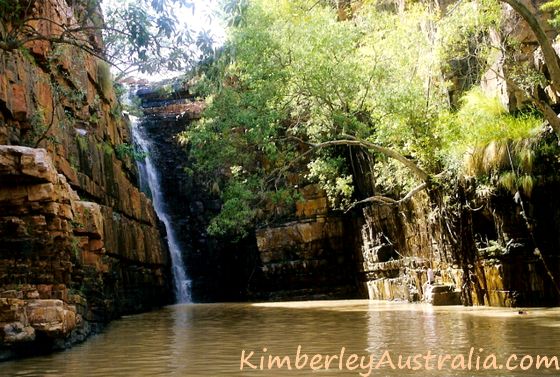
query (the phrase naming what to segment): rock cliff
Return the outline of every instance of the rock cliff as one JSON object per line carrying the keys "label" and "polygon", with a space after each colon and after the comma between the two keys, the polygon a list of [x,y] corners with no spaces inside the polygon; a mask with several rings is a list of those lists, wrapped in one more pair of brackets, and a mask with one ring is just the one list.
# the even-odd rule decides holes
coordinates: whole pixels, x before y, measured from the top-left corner
{"label": "rock cliff", "polygon": [[186,149],[178,142],[177,135],[199,117],[204,106],[190,91],[188,84],[178,82],[173,85],[157,84],[140,88],[137,93],[141,100],[145,116],[140,125],[151,140],[153,147],[151,156],[161,174],[163,196],[168,204],[167,210],[179,236],[187,270],[192,281],[192,296],[194,301],[273,300],[324,298],[347,298],[359,296],[358,276],[355,269],[357,256],[348,224],[343,217],[329,210],[326,194],[315,185],[308,185],[301,189],[302,200],[293,208],[276,208],[272,206],[264,210],[286,212],[286,221],[255,230],[253,234],[238,242],[225,238],[211,237],[206,230],[212,217],[218,213],[222,204],[217,194],[209,191],[199,178],[187,173],[191,163]]}
{"label": "rock cliff", "polygon": [[[463,207],[458,211],[443,203],[438,195],[420,196],[409,203],[398,207],[369,207],[362,210],[363,217],[358,220],[357,235],[361,240],[362,280],[370,299],[418,301],[426,298],[428,268],[435,272],[435,284],[445,286],[457,292],[460,301],[453,299],[447,303],[462,303],[467,305],[518,306],[558,305],[560,299],[554,278],[560,273],[558,251],[558,204],[556,200],[550,201],[550,193],[558,189],[559,181],[550,181],[535,187],[532,199],[525,198],[524,207],[531,212],[531,226],[527,226],[521,205],[509,191],[501,191],[475,208]],[[458,188],[456,201],[470,202],[472,195]]]}
{"label": "rock cliff", "polygon": [[169,85],[157,84],[138,88],[137,94],[142,102],[142,108],[145,115],[139,125],[150,140],[153,147],[149,155],[160,173],[162,195],[167,205],[166,210],[175,229],[191,284],[191,295],[194,302],[206,302],[246,300],[251,289],[256,265],[256,244],[254,236],[239,243],[234,243],[227,239],[217,239],[208,235],[206,229],[212,216],[219,211],[221,204],[215,195],[207,190],[197,178],[187,173],[190,163],[185,148],[179,143],[177,135],[194,120],[200,117],[204,103],[195,99],[186,85],[176,83],[171,90],[161,90]]}
{"label": "rock cliff", "polygon": [[[468,178],[453,189],[437,190],[429,196],[418,197],[410,203],[397,207],[372,207],[363,209],[356,230],[356,235],[361,239],[362,279],[371,299],[399,299],[413,301],[422,299],[426,294],[427,269],[434,269],[436,283],[455,289],[463,304],[506,306],[558,305],[560,298],[558,280],[559,273],[558,242],[558,203],[553,194],[558,189],[556,158],[535,158],[533,169],[536,184],[529,196],[517,190],[498,190],[483,200],[477,199]],[[489,62],[490,68],[482,77],[482,88],[491,96],[497,95],[506,108],[515,111],[527,105],[527,97],[505,79],[515,74],[512,67],[516,64],[527,64],[547,74],[536,38],[526,22],[510,7],[503,4],[500,29],[493,30],[490,36],[494,46],[504,46],[503,36],[514,37],[519,43],[514,51],[507,51],[514,58],[507,60],[503,50]],[[473,85],[465,82],[460,65],[469,62],[454,62],[455,71],[445,73],[452,83],[449,96],[453,99]],[[549,37],[554,40],[558,34],[548,21],[551,15],[540,10],[543,1],[522,1],[539,19]],[[557,148],[553,135],[546,135],[551,140],[538,140],[535,149]],[[435,2],[444,10],[450,2]],[[556,97],[551,93],[552,106],[556,106]],[[489,149],[483,158],[491,160]]]}
{"label": "rock cliff", "polygon": [[[129,125],[123,117],[107,65],[77,47],[38,41],[29,44],[27,49],[0,52],[0,359],[30,352],[62,348],[81,340],[111,319],[125,313],[132,313],[170,302],[172,294],[170,287],[168,252],[162,241],[160,225],[149,199],[136,187],[136,169],[132,157],[122,152],[130,142]],[[39,16],[63,24],[81,10],[62,0],[48,0],[36,4],[34,12]],[[49,33],[53,24],[38,22],[38,32]]]}
{"label": "rock cliff", "polygon": [[[428,300],[437,305],[450,304],[505,306],[557,305],[560,299],[554,278],[560,274],[558,254],[558,203],[550,199],[560,183],[556,176],[558,161],[548,155],[535,154],[533,170],[535,186],[531,195],[498,188],[491,195],[479,196],[471,178],[451,179],[456,185],[436,187],[398,206],[369,205],[344,213],[330,209],[325,192],[316,185],[305,184],[300,188],[301,199],[291,208],[263,206],[262,210],[282,212],[286,220],[255,229],[255,233],[238,243],[209,236],[206,231],[210,218],[218,213],[221,203],[215,193],[209,192],[197,178],[185,173],[189,168],[190,158],[176,136],[198,118],[203,105],[188,94],[188,88],[163,95],[155,86],[139,90],[146,115],[142,124],[154,143],[152,156],[163,174],[162,189],[183,244],[184,257],[193,282],[193,297],[199,301],[251,299],[264,300],[340,298],[368,297],[372,299],[415,301]],[[371,195],[375,189],[367,177],[355,172],[358,190],[362,196]],[[358,151],[352,158],[355,163],[363,165],[357,171],[370,171],[369,160]],[[535,150],[554,148],[554,137],[549,135],[536,142]],[[426,286],[429,268],[434,272],[434,285]],[[301,177],[293,177],[300,183],[305,181]]]}

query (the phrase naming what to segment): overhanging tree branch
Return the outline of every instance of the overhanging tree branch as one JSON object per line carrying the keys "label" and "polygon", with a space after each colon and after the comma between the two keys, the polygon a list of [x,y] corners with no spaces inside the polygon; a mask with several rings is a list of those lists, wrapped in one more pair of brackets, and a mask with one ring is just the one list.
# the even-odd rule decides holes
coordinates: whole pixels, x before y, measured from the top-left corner
{"label": "overhanging tree branch", "polygon": [[408,201],[412,199],[413,196],[422,191],[428,188],[428,182],[424,182],[410,190],[405,196],[398,200],[393,199],[385,196],[372,196],[362,200],[355,202],[344,211],[348,212],[355,207],[362,204],[373,203],[377,203],[383,205],[397,206]]}
{"label": "overhanging tree branch", "polygon": [[403,164],[407,168],[418,178],[422,181],[429,182],[430,175],[421,168],[414,162],[396,151],[370,142],[365,140],[360,140],[346,134],[345,139],[332,140],[320,143],[313,143],[304,141],[298,138],[293,137],[299,141],[310,146],[315,149],[321,149],[333,146],[338,146],[342,145],[347,146],[360,146],[374,151],[396,160]]}
{"label": "overhanging tree branch", "polygon": [[[188,28],[180,27],[174,4],[186,7],[193,7],[192,0],[137,0],[129,4],[117,3],[107,11],[105,19],[101,13],[100,0],[76,0],[68,3],[69,9],[75,13],[68,17],[55,14],[43,15],[37,8],[31,6],[36,0],[26,0],[27,8],[23,7],[24,2],[0,0],[0,51],[12,51],[30,47],[32,42],[40,40],[55,44],[65,44],[74,46],[116,67],[122,72],[128,72],[131,67],[138,67],[138,71],[147,72],[170,70],[180,70],[194,58],[194,51],[191,45],[193,39]],[[211,45],[211,36],[198,36]]]}
{"label": "overhanging tree branch", "polygon": [[552,87],[556,93],[560,93],[560,66],[558,62],[558,56],[537,17],[529,10],[525,4],[518,0],[499,0],[511,6],[527,23],[535,35],[543,53],[544,60],[550,74]]}
{"label": "overhanging tree branch", "polygon": [[373,143],[365,140],[361,140],[349,135],[341,135],[345,138],[318,143],[307,142],[299,138],[292,136],[292,138],[311,147],[309,151],[326,148],[333,146],[357,146],[380,153],[401,163],[417,177],[422,183],[415,187],[399,200],[397,200],[384,196],[374,195],[354,203],[346,209],[346,213],[358,205],[369,203],[377,203],[383,205],[388,205],[395,206],[401,204],[410,200],[413,196],[422,191],[429,188],[431,179],[429,174],[421,168],[414,162],[396,151]]}

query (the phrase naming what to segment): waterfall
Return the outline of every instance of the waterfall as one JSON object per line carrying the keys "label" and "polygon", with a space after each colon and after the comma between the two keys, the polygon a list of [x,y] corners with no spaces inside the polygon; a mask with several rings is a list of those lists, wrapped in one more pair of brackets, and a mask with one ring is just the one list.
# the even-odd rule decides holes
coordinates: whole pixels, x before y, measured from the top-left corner
{"label": "waterfall", "polygon": [[159,176],[149,153],[151,148],[149,140],[141,128],[138,118],[130,115],[133,141],[141,153],[146,156],[142,159],[137,160],[138,167],[140,175],[140,184],[141,188],[149,189],[152,198],[152,202],[159,219],[164,223],[167,236],[167,241],[171,257],[173,279],[177,303],[186,303],[191,302],[190,291],[190,281],[187,276],[182,257],[181,251],[178,244],[173,226],[166,210],[160,186]]}

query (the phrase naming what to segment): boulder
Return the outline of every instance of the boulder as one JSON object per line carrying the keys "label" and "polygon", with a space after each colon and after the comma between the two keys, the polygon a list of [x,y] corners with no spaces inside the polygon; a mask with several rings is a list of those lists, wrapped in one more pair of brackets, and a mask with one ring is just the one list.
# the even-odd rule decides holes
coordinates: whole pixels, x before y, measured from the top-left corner
{"label": "boulder", "polygon": [[76,313],[75,308],[67,305],[61,300],[47,299],[49,300],[33,300],[28,303],[26,310],[29,323],[35,330],[36,332],[40,332],[52,337],[68,336],[72,330],[76,328]]}
{"label": "boulder", "polygon": [[435,306],[460,305],[461,303],[461,291],[456,291],[454,285],[436,284],[431,285],[427,284],[425,289],[424,296],[425,301]]}

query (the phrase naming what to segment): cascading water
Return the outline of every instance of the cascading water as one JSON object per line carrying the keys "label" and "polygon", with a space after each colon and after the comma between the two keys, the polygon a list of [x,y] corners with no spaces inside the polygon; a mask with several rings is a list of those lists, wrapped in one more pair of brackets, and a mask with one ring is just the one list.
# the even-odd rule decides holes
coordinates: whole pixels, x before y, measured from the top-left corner
{"label": "cascading water", "polygon": [[147,157],[140,159],[137,162],[140,174],[140,187],[149,189],[152,198],[152,202],[159,219],[164,223],[167,235],[167,240],[172,262],[172,270],[176,299],[177,303],[186,303],[191,302],[190,289],[190,281],[187,276],[182,257],[181,251],[178,244],[172,224],[166,211],[160,187],[160,180],[152,159],[149,153],[150,149],[150,142],[140,127],[139,119],[130,115],[133,141],[135,145],[141,150],[138,151]]}

